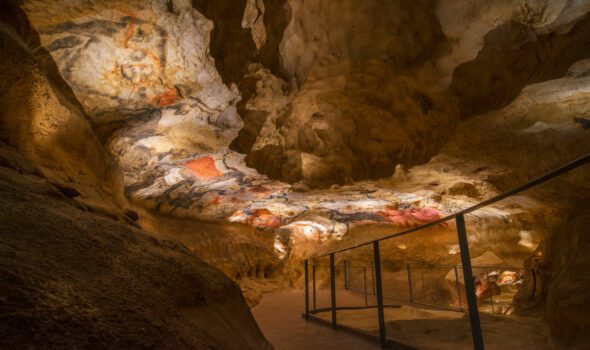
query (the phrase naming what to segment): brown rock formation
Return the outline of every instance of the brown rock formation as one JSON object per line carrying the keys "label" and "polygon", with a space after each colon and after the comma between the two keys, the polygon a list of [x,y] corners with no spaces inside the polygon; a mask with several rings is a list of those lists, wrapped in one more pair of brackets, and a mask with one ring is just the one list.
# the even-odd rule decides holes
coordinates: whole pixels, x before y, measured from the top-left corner
{"label": "brown rock formation", "polygon": [[33,44],[35,33],[17,8],[4,3],[1,8],[15,17],[3,16],[0,31],[0,102],[0,254],[2,258],[0,273],[3,287],[0,293],[0,317],[3,331],[0,348],[130,348],[259,349],[272,348],[262,335],[250,313],[237,285],[219,271],[202,261],[183,245],[171,239],[157,239],[151,234],[138,228],[128,211],[121,208],[127,203],[122,196],[122,186],[116,165],[108,154],[72,95],[61,91],[59,82],[53,83],[32,55],[19,34]]}
{"label": "brown rock formation", "polygon": [[[196,256],[240,283],[251,306],[265,290],[301,282],[301,259],[328,249],[344,247],[429,222],[514,187],[590,151],[589,1],[503,0],[488,2],[469,0],[414,1],[253,0],[231,1],[171,0],[3,1],[0,16],[0,157],[3,233],[3,251],[10,263],[3,272],[15,287],[6,291],[11,313],[23,325],[10,341],[24,343],[33,328],[41,336],[29,339],[33,346],[48,338],[56,346],[74,346],[101,336],[107,346],[159,346],[164,340],[177,347],[261,347],[264,343],[233,284]],[[583,280],[588,258],[583,237],[584,205],[590,195],[588,169],[581,169],[555,181],[467,217],[472,257],[490,253],[513,267],[536,267],[541,292],[529,299],[530,281],[513,297],[515,317],[544,315],[558,346],[582,346],[586,341],[572,324],[585,322],[587,292]],[[392,275],[386,282],[398,287],[403,263],[455,265],[459,260],[455,228],[450,224],[384,243],[383,263]],[[436,302],[451,303],[454,295],[444,287],[448,268],[427,274],[434,282],[426,291]],[[76,333],[72,343],[64,343],[64,328],[32,310],[56,311]],[[53,271],[48,277],[41,274],[43,253]],[[369,251],[348,256],[369,263]],[[17,314],[21,300],[32,305],[25,314]],[[103,284],[79,276],[100,274]],[[111,302],[116,294],[129,305]],[[138,285],[127,292],[119,284]],[[36,199],[27,210],[25,197]],[[125,321],[111,315],[129,314]],[[82,251],[90,263],[81,264]],[[204,316],[217,320],[203,324]]]}
{"label": "brown rock formation", "polygon": [[3,286],[0,296],[0,315],[3,331],[0,346],[6,348],[22,347],[41,348],[128,348],[257,349],[270,348],[255,323],[237,286],[219,271],[209,266],[176,241],[156,239],[146,232],[93,212],[81,203],[67,198],[46,180],[33,175],[20,174],[8,168],[0,167],[0,254],[3,258],[0,273]]}

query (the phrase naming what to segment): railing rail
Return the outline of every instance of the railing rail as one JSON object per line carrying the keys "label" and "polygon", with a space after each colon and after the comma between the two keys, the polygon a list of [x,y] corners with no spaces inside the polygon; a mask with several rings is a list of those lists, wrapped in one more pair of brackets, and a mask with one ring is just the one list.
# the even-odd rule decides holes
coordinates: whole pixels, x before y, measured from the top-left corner
{"label": "railing rail", "polygon": [[[373,244],[373,277],[378,313],[379,335],[380,343],[382,348],[388,347],[390,343],[386,336],[384,315],[383,292],[380,252],[380,242],[386,240],[406,235],[447,222],[454,219],[456,224],[466,295],[474,349],[480,350],[484,349],[483,339],[475,291],[473,274],[469,249],[464,215],[485,207],[544,183],[577,168],[590,163],[590,153],[589,153],[537,178],[516,188],[481,202],[468,208],[453,213],[435,221],[397,233],[392,234],[373,240],[353,245],[349,247],[310,257],[304,261],[305,271],[305,318],[310,320],[309,295],[309,261],[328,256],[330,257],[330,276],[332,327],[337,329],[337,314],[335,284],[335,255],[341,253]],[[316,311],[315,299],[316,289],[316,265],[312,264],[313,291],[314,301],[313,306]],[[411,290],[411,277],[410,270],[407,271]],[[348,284],[348,275],[344,279]],[[367,293],[365,289],[365,298]]]}
{"label": "railing rail", "polygon": [[[445,310],[464,312],[461,294],[461,282],[459,276],[458,271],[462,269],[462,265],[428,264],[422,264],[404,263],[405,269],[403,266],[400,270],[385,272],[381,273],[388,275],[405,274],[407,281],[407,293],[406,297],[402,297],[403,291],[398,289],[398,293],[384,291],[383,295],[384,299],[393,300],[400,302],[427,306]],[[414,290],[414,284],[422,286],[423,290],[426,283],[423,273],[413,278],[412,274],[417,270],[424,272],[424,269],[431,270],[447,270],[450,272],[454,272],[455,282],[454,288],[456,293],[457,301],[457,306],[450,306],[441,301],[428,301],[422,290],[422,298]],[[536,272],[534,268],[493,265],[473,265],[472,268],[479,271],[478,277],[485,275],[488,285],[491,285],[489,272],[512,272],[516,274],[514,282],[511,285],[514,294],[519,289],[515,286],[524,282],[526,278],[531,278],[531,293],[529,297],[533,299],[536,294],[537,285]],[[372,266],[353,266],[350,260],[345,260],[344,269],[345,280],[344,285],[344,290],[362,294],[364,298],[364,304],[368,308],[368,296],[376,295],[368,290],[367,273],[367,269],[373,276]],[[492,313],[496,312],[493,299],[494,294],[490,293],[489,298]],[[311,269],[322,268],[327,268],[330,266],[324,266],[313,263]],[[312,298],[315,306],[316,300],[315,292]],[[314,292],[316,287],[311,287]],[[501,284],[505,286],[509,284]]]}

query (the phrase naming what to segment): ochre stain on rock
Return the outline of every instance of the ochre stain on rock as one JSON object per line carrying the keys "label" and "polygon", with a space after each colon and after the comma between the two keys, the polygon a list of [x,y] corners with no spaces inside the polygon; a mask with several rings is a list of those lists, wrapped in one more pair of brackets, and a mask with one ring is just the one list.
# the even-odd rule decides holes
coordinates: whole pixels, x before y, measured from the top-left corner
{"label": "ochre stain on rock", "polygon": [[281,226],[280,218],[268,210],[263,208],[264,209],[257,209],[253,210],[251,215],[247,218],[247,223],[256,227],[267,228],[276,228]]}
{"label": "ochre stain on rock", "polygon": [[378,212],[378,214],[384,217],[388,221],[400,227],[415,227],[430,222],[432,222],[444,217],[444,214],[438,210],[426,208],[412,208],[399,210],[390,208]]}
{"label": "ochre stain on rock", "polygon": [[179,97],[176,89],[172,88],[163,93],[153,97],[152,100],[153,103],[159,106],[164,107],[174,104],[178,99]]}
{"label": "ochre stain on rock", "polygon": [[273,193],[273,190],[263,186],[262,185],[258,185],[258,186],[253,187],[248,191],[256,195],[256,197],[260,198],[264,198]]}
{"label": "ochre stain on rock", "polygon": [[134,15],[130,15],[130,21],[129,26],[127,29],[124,40],[124,47],[129,48],[129,41],[134,34],[135,34],[136,24],[136,18]]}
{"label": "ochre stain on rock", "polygon": [[196,176],[204,180],[208,180],[222,175],[222,172],[218,170],[215,164],[215,161],[212,157],[206,156],[204,157],[200,157],[186,163],[186,167]]}

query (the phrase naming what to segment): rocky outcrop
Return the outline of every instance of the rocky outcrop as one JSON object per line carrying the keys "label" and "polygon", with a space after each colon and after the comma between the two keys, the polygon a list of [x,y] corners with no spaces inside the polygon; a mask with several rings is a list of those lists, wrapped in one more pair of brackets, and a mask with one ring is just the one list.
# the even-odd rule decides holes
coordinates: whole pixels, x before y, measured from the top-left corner
{"label": "rocky outcrop", "polygon": [[[291,21],[285,30],[280,50],[285,78],[290,84],[290,92],[283,93],[289,101],[273,106],[258,102],[258,107],[245,114],[245,129],[234,143],[242,145],[238,150],[247,153],[247,164],[270,177],[291,183],[302,182],[313,188],[391,176],[397,165],[412,166],[429,161],[450,138],[460,115],[465,118],[503,107],[510,103],[526,85],[558,77],[564,74],[571,64],[588,56],[587,15],[589,4],[539,1],[532,4],[506,1],[496,6],[469,1],[413,2],[392,2],[386,6],[373,2],[335,4],[321,1],[306,2],[290,1]],[[331,11],[331,6],[338,6],[340,11]],[[265,101],[261,94],[257,101]],[[390,12],[396,15],[381,16]]]}
{"label": "rocky outcrop", "polygon": [[273,178],[293,183],[301,181],[312,188],[349,184],[359,180],[384,178],[393,175],[396,165],[411,166],[425,162],[440,149],[447,137],[442,126],[453,129],[458,116],[450,96],[432,90],[427,79],[413,78],[396,72],[381,63],[362,63],[342,62],[313,70],[302,87],[281,110],[268,117],[246,159],[246,163]]}
{"label": "rocky outcrop", "polygon": [[590,322],[590,297],[585,289],[590,281],[588,270],[590,263],[590,257],[588,253],[590,246],[588,235],[588,226],[590,222],[590,203],[583,199],[573,206],[571,211],[567,217],[563,231],[555,234],[549,241],[545,258],[544,269],[548,275],[547,278],[550,282],[546,284],[544,289],[547,305],[545,313],[546,319],[551,327],[553,334],[558,340],[561,346],[576,347],[584,348],[590,340],[588,335],[584,331],[584,325]]}
{"label": "rocky outcrop", "polygon": [[[17,148],[35,163],[39,172],[61,186],[74,187],[86,197],[122,204],[124,200],[121,188],[121,177],[116,164],[95,134],[92,126],[67,86],[59,77],[57,70],[51,70],[52,66],[46,60],[46,51],[38,47],[39,38],[22,11],[4,4],[2,8],[2,21],[0,31],[0,107],[0,140]],[[34,56],[28,47],[29,43],[35,51]],[[51,74],[45,75],[46,69]]]}
{"label": "rocky outcrop", "polygon": [[[213,113],[221,113],[237,95],[223,84],[209,53],[209,34],[213,28],[213,24],[201,14],[183,1],[174,1],[171,12],[165,1],[155,1],[143,4],[132,2],[115,6],[108,1],[95,3],[91,11],[87,6],[66,1],[53,4],[55,12],[47,13],[43,2],[30,1],[23,5],[35,28],[40,32],[42,45],[49,51],[56,62],[61,74],[71,87],[87,112],[97,123],[110,122],[117,117],[126,117],[138,112],[170,106],[185,98],[200,105],[200,109]],[[69,13],[60,15],[59,10]]]}
{"label": "rocky outcrop", "polygon": [[219,271],[209,266],[176,241],[156,239],[146,232],[91,211],[81,202],[67,198],[44,178],[20,173],[2,166],[0,170],[0,254],[3,258],[0,274],[4,286],[0,292],[0,316],[4,335],[0,341],[0,347],[51,348],[125,348],[260,349],[271,348],[256,325],[237,286]]}
{"label": "rocky outcrop", "polygon": [[[215,65],[226,83],[239,83],[247,68],[248,62],[254,59],[257,52],[257,48],[265,42],[266,32],[263,21],[265,8],[263,1],[239,0],[223,0],[212,2],[205,0],[193,0],[192,5],[197,11],[207,17],[213,25],[211,33],[211,54],[215,59]],[[197,33],[207,38],[208,32]]]}
{"label": "rocky outcrop", "polygon": [[237,285],[219,271],[204,262],[179,242],[168,238],[159,239],[138,228],[137,218],[122,195],[123,185],[117,165],[106,150],[80,105],[57,79],[60,75],[45,74],[45,70],[51,68],[43,50],[34,46],[38,39],[20,9],[5,2],[1,4],[0,39],[0,217],[0,254],[2,258],[0,277],[3,287],[0,293],[0,316],[3,334],[0,344],[2,348],[118,348],[266,349],[271,347],[260,332]]}
{"label": "rocky outcrop", "polygon": [[[250,283],[248,300],[255,303],[257,283],[300,281],[300,259],[329,249],[345,247],[432,221],[525,182],[588,151],[588,15],[590,4],[586,1],[505,0],[494,2],[463,0],[417,1],[244,0],[240,1],[95,1],[91,2],[23,0],[25,15],[3,15],[3,22],[33,22],[3,35],[2,94],[2,139],[35,161],[34,171],[19,162],[11,168],[48,177],[61,194],[101,215],[150,230],[158,238],[173,237],[233,279]],[[551,245],[560,250],[559,238],[572,204],[588,193],[588,172],[578,171],[540,188],[467,216],[472,257],[489,252],[513,267],[532,266],[546,271],[540,275],[540,286],[570,284],[551,272]],[[456,264],[460,261],[453,224],[433,227],[424,233],[384,243],[384,261],[394,270],[407,261],[418,264]],[[547,293],[526,301],[520,292],[516,313],[552,300],[547,319],[570,307]],[[430,292],[443,302],[451,302],[452,296],[442,288],[447,270],[431,275],[440,283]],[[13,164],[13,153],[0,157],[0,164]],[[12,65],[28,73],[15,75]],[[370,254],[354,256],[369,262]],[[572,287],[571,294],[585,295]]]}
{"label": "rocky outcrop", "polygon": [[[360,180],[382,178],[392,175],[397,164],[409,166],[422,163],[436,153],[446,138],[439,130],[446,124],[451,130],[456,120],[453,101],[450,96],[431,89],[433,83],[427,73],[408,72],[408,67],[416,67],[445,48],[445,41],[432,8],[427,2],[394,2],[384,7],[382,3],[372,1],[360,2],[349,1],[337,5],[328,1],[316,1],[310,2],[290,1],[292,16],[280,46],[281,62],[293,90],[298,85],[297,91],[289,96],[289,102],[269,111],[260,106],[245,119],[245,128],[251,132],[239,134],[237,142],[248,144],[241,150],[248,152],[246,163],[272,178],[292,183],[300,181],[313,188],[347,184]],[[252,130],[259,130],[256,141],[251,147]],[[353,18],[349,13],[357,13]]]}
{"label": "rocky outcrop", "polygon": [[454,70],[451,88],[459,97],[462,116],[465,118],[503,107],[513,100],[526,85],[562,76],[572,64],[579,60],[590,57],[590,37],[587,33],[590,29],[590,14],[568,22],[537,28],[518,22],[506,22],[485,35],[483,47],[474,60],[460,65]]}

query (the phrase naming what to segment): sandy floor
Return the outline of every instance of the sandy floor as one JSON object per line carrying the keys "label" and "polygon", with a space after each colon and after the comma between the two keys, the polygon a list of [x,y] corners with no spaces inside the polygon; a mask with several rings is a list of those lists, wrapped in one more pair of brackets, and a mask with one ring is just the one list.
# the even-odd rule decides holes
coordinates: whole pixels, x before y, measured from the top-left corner
{"label": "sandy floor", "polygon": [[[289,291],[266,294],[261,301],[252,311],[257,322],[267,339],[275,346],[276,350],[363,350],[375,350],[380,349],[378,344],[354,335],[340,331],[312,322],[305,321],[301,316],[304,309],[304,291]],[[323,304],[327,302],[328,293],[321,293],[319,300]],[[352,302],[357,296],[342,296],[342,301]]]}
{"label": "sandy floor", "polygon": [[[467,314],[454,311],[444,311],[426,307],[422,308],[416,306],[402,305],[401,308],[385,309],[387,337],[421,349],[472,349],[471,331]],[[552,349],[545,336],[546,332],[543,322],[537,318],[528,318],[512,316],[503,316],[486,313],[480,313],[485,345],[486,349]],[[339,323],[350,327],[359,328],[377,334],[378,330],[376,309],[367,309],[363,310],[346,310],[338,311],[337,318]],[[323,312],[316,315],[321,318],[327,320],[331,319],[331,312]],[[337,296],[343,301],[344,292],[340,292]]]}

